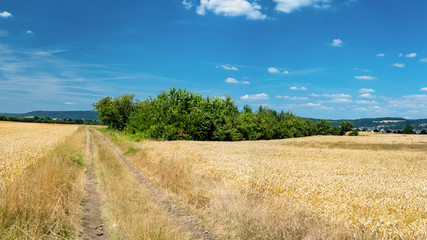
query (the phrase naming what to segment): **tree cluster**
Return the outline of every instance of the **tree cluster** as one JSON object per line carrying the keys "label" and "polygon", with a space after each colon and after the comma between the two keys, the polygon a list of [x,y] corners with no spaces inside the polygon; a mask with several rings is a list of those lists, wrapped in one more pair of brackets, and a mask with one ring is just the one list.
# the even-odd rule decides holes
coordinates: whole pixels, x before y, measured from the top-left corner
{"label": "tree cluster", "polygon": [[22,122],[43,123],[64,124],[69,124],[90,125],[100,125],[101,123],[100,121],[94,120],[73,119],[52,119],[48,117],[44,118],[37,117],[25,118],[11,116],[5,117],[7,116],[0,115],[0,121],[5,121]]}
{"label": "tree cluster", "polygon": [[267,107],[260,106],[256,112],[246,105],[240,112],[229,95],[223,98],[217,97],[204,97],[197,93],[179,89],[173,88],[168,91],[161,92],[156,98],[149,98],[144,101],[135,100],[133,94],[126,94],[122,96],[113,98],[109,97],[104,98],[93,104],[94,108],[98,111],[99,119],[103,121],[109,128],[127,132],[137,139],[148,138],[152,139],[175,140],[183,139],[188,140],[236,141],[245,140],[277,139],[319,135],[342,135],[351,130],[353,126],[351,122],[342,122],[341,127],[331,126],[329,121],[323,120],[316,122],[296,116],[289,112],[278,112]]}

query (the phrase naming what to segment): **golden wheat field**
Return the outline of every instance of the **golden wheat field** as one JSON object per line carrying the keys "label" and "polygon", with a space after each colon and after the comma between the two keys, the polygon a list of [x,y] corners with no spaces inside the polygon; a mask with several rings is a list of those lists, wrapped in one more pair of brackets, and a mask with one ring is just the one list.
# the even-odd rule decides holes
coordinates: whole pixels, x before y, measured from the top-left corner
{"label": "golden wheat field", "polygon": [[63,125],[47,124],[27,123],[5,122],[0,121],[0,187],[7,182],[11,181],[22,173],[25,168],[34,162],[60,142],[71,135],[77,130],[78,126],[74,125]]}
{"label": "golden wheat field", "polygon": [[343,224],[357,233],[368,233],[376,238],[424,238],[427,234],[427,136],[417,135],[392,135],[363,133],[359,137],[341,136],[315,136],[306,138],[250,142],[198,142],[184,141],[166,142],[144,141],[138,144],[141,149],[145,149],[158,159],[177,159],[181,162],[188,162],[202,175],[206,175],[224,181],[243,192],[249,192],[272,202],[285,202],[299,208],[306,209],[316,216],[320,216],[333,223]]}

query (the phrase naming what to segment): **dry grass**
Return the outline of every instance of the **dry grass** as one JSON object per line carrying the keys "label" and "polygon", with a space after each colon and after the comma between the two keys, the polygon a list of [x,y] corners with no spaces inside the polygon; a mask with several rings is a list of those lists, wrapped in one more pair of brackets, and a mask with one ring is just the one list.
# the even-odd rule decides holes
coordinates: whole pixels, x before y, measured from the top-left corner
{"label": "dry grass", "polygon": [[143,191],[131,174],[107,145],[96,134],[92,134],[95,142],[94,149],[94,162],[103,195],[104,216],[111,239],[188,239],[188,236],[180,231],[175,223],[169,218],[167,214],[151,201],[147,193]]}
{"label": "dry grass", "polygon": [[[0,193],[0,239],[54,239],[77,238],[80,227],[80,204],[83,196],[84,184],[84,175],[83,168],[85,148],[85,143],[84,139],[85,133],[84,129],[80,129],[65,141],[56,146],[51,150],[46,150],[46,145],[39,146],[46,151],[40,154],[41,158],[28,159],[29,163],[23,163],[28,167],[20,170],[14,180],[5,183]],[[41,143],[36,135],[43,139],[54,133],[60,131],[56,127],[37,125],[37,129],[28,128],[24,131],[17,129],[21,138],[13,138],[14,142],[18,139],[25,141],[22,136],[34,137],[32,142]],[[71,129],[65,127],[65,133]],[[18,156],[29,156],[24,153]],[[24,151],[24,145],[19,145]],[[29,149],[35,146],[29,144]],[[51,135],[55,140],[57,137]],[[33,130],[39,134],[34,134]],[[50,140],[45,141],[50,144]],[[63,136],[60,132],[58,135]]]}
{"label": "dry grass", "polygon": [[189,142],[183,141],[167,142],[145,141],[138,143],[121,143],[122,151],[130,147],[142,150],[129,156],[135,165],[158,181],[162,185],[172,190],[186,203],[192,203],[204,220],[227,238],[346,238],[350,237],[363,238],[425,238],[427,234],[427,157],[426,136],[414,136],[369,134],[358,137],[341,137],[320,136],[297,139],[249,142]]}
{"label": "dry grass", "polygon": [[78,126],[74,125],[63,125],[47,124],[27,123],[5,122],[0,121],[0,187],[22,174],[27,167],[38,160],[42,155],[51,150],[61,141],[68,137],[77,130]]}

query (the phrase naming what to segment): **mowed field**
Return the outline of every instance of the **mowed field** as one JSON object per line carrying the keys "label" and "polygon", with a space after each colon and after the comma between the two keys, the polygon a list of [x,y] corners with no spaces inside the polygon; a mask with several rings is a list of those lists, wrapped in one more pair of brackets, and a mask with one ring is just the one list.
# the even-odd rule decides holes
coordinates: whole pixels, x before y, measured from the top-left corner
{"label": "mowed field", "polygon": [[77,130],[78,126],[74,125],[63,125],[47,124],[27,123],[5,122],[0,122],[0,186],[12,180],[21,174],[23,170],[33,163],[59,143],[69,137]]}
{"label": "mowed field", "polygon": [[[247,238],[258,238],[257,233],[268,238],[294,237],[303,234],[314,238],[323,236],[327,238],[334,236],[364,238],[426,238],[427,227],[427,136],[417,135],[393,135],[362,133],[362,136],[355,137],[345,136],[319,136],[295,139],[248,142],[190,142],[184,141],[166,142],[146,141],[136,144],[142,151],[142,157],[133,161],[153,173],[156,165],[170,165],[175,166],[167,170],[178,172],[178,178],[188,178],[179,186],[174,186],[173,179],[166,181],[171,176],[157,172],[159,179],[179,192],[187,188],[201,198],[205,197],[207,204],[201,209],[215,219],[211,225],[218,228],[219,222],[225,222],[223,229],[216,230],[232,237]],[[215,179],[216,189],[208,184],[207,178]],[[299,234],[297,228],[309,228]],[[243,196],[244,200],[236,200],[238,196]],[[191,203],[191,193],[186,193]],[[248,204],[252,198],[254,206]],[[247,222],[242,227],[242,221]]]}

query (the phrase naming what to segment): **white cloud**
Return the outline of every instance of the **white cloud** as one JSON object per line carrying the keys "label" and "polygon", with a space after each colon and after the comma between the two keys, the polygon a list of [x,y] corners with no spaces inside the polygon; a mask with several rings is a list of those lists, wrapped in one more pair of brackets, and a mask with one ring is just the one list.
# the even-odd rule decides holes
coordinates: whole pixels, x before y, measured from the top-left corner
{"label": "white cloud", "polygon": [[339,39],[334,39],[330,44],[331,46],[336,47],[342,47],[343,45],[343,41]]}
{"label": "white cloud", "polygon": [[250,82],[248,81],[242,81],[239,83],[244,84],[250,84]]}
{"label": "white cloud", "polygon": [[14,16],[10,13],[6,11],[2,11],[4,12],[0,12],[0,17],[5,18],[12,17]]}
{"label": "white cloud", "polygon": [[255,100],[267,100],[269,99],[269,95],[264,93],[259,93],[261,94],[247,94],[239,98],[242,100],[246,100],[250,101]]}
{"label": "white cloud", "polygon": [[238,68],[230,65],[222,65],[220,66],[216,66],[216,68],[222,68],[226,70],[231,70],[238,71]]}
{"label": "white cloud", "polygon": [[305,101],[309,99],[306,97],[301,97],[293,96],[295,97],[285,96],[276,96],[276,98],[283,99],[285,99],[295,101]]}
{"label": "white cloud", "polygon": [[415,53],[410,53],[404,56],[407,58],[413,58],[417,56],[417,54]]}
{"label": "white cloud", "polygon": [[357,76],[353,77],[356,79],[363,80],[376,80],[377,78],[372,76],[368,76],[364,75],[365,76]]}
{"label": "white cloud", "polygon": [[30,30],[26,30],[25,33],[28,34],[33,34],[34,32]]}
{"label": "white cloud", "polygon": [[376,91],[374,89],[362,88],[363,89],[359,89],[358,92],[361,93],[371,93]]}
{"label": "white cloud", "polygon": [[228,83],[239,83],[239,81],[234,78],[228,77],[229,78],[225,79],[225,82]]}
{"label": "white cloud", "polygon": [[327,101],[327,102],[332,103],[352,103],[353,101],[352,99],[344,98],[335,98],[337,99],[332,99]]}
{"label": "white cloud", "polygon": [[399,68],[404,68],[405,66],[405,64],[403,63],[395,63],[391,65]]}
{"label": "white cloud", "polygon": [[334,98],[338,99],[342,98],[340,99],[345,98],[351,98],[353,97],[347,94],[324,94],[321,96],[328,98]]}
{"label": "white cloud", "polygon": [[183,0],[182,3],[186,9],[189,9],[193,7],[193,3],[189,0]]}
{"label": "white cloud", "polygon": [[288,71],[284,71],[283,74],[289,74],[289,72]]}
{"label": "white cloud", "polygon": [[63,104],[68,105],[76,105],[76,103],[70,102],[66,102]]}
{"label": "white cloud", "polygon": [[322,8],[320,9],[328,8],[330,7],[329,0],[272,0],[277,3],[275,9],[278,11],[286,13],[290,13],[293,11],[301,9],[299,8],[307,7]]}
{"label": "white cloud", "polygon": [[423,87],[425,88],[421,88],[420,91],[427,91],[427,87]]}
{"label": "white cloud", "polygon": [[403,53],[401,53],[397,56],[399,57],[403,57]]}
{"label": "white cloud", "polygon": [[420,62],[426,62],[427,64],[427,58],[422,58],[424,59],[420,59]]}
{"label": "white cloud", "polygon": [[386,55],[384,53],[380,53],[375,55],[378,57],[384,57]]}
{"label": "white cloud", "polygon": [[200,4],[197,8],[197,13],[200,15],[205,15],[207,10],[213,11],[216,15],[222,15],[231,17],[244,16],[248,19],[255,20],[262,20],[267,18],[266,14],[261,13],[261,6],[256,2],[251,3],[245,0],[200,0]]}
{"label": "white cloud", "polygon": [[311,94],[308,95],[310,96],[315,97],[319,97],[322,95],[318,94],[311,93]]}
{"label": "white cloud", "polygon": [[301,87],[299,88],[295,86],[293,86],[288,89],[293,90],[299,90],[304,91],[308,89],[305,87]]}
{"label": "white cloud", "polygon": [[374,101],[359,100],[354,101],[359,104],[374,105],[378,104],[378,102]]}
{"label": "white cloud", "polygon": [[266,70],[270,73],[275,74],[280,72],[277,68],[273,67],[270,67]]}
{"label": "white cloud", "polygon": [[391,107],[400,109],[409,110],[416,110],[420,111],[425,112],[427,111],[427,95],[423,94],[413,94],[415,95],[411,95],[403,96],[398,99],[389,99],[388,102]]}
{"label": "white cloud", "polygon": [[374,98],[377,96],[372,95],[369,93],[366,93],[362,94],[358,97],[361,98]]}

